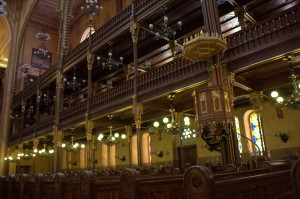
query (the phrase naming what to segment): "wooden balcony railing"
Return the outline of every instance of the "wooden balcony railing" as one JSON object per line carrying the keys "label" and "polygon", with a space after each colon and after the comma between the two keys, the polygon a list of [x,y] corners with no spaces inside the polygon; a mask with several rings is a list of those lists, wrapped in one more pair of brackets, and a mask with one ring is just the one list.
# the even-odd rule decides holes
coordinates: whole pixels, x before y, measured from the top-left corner
{"label": "wooden balcony railing", "polygon": [[206,63],[201,61],[202,62],[191,62],[187,60],[183,59],[179,59],[172,62],[168,64],[143,74],[138,77],[138,93],[143,93],[157,88],[161,86],[171,84],[184,78],[190,77],[191,75],[204,71],[206,67]]}
{"label": "wooden balcony railing", "polygon": [[[22,91],[13,97],[13,107],[14,109],[17,105],[21,104],[22,100],[26,100],[29,97],[37,93],[37,89],[38,83],[37,81],[34,81],[25,88],[24,93],[24,97]],[[52,66],[52,67],[43,73],[40,78],[40,85],[45,85],[49,84],[49,82],[55,78],[57,66]]]}
{"label": "wooden balcony railing", "polygon": [[[141,74],[138,78],[138,89],[139,95],[144,95],[142,94],[148,92],[163,86],[170,87],[170,85],[174,85],[174,82],[183,81],[190,83],[194,83],[199,80],[202,73],[206,71],[207,63],[203,61],[199,62],[191,62],[186,60],[180,59],[172,62],[161,67],[153,69],[147,73]],[[90,101],[90,110],[93,112],[100,112],[104,115],[109,113],[104,112],[103,110],[109,107],[116,107],[115,104],[118,103],[118,104],[126,101],[128,102],[134,94],[134,81],[135,80],[131,79],[122,84],[115,87],[105,92],[101,93],[94,97]],[[70,123],[81,120],[84,121],[87,108],[87,102],[82,102],[68,109],[61,112],[60,117],[60,124]],[[193,82],[189,81],[191,77],[199,75],[198,80],[196,78]]]}
{"label": "wooden balcony railing", "polygon": [[49,116],[49,117],[43,120],[38,123],[37,124],[36,128],[36,132],[51,131],[52,131],[51,127],[49,130],[49,127],[53,126],[54,122],[54,114],[53,116]]}
{"label": "wooden balcony railing", "polygon": [[238,58],[252,53],[268,47],[285,40],[294,36],[299,36],[300,32],[300,11],[299,7],[294,7],[296,8],[290,9],[271,19],[268,19],[262,22],[240,31],[235,34],[231,35],[227,38],[228,48],[227,52],[229,60],[230,61]]}

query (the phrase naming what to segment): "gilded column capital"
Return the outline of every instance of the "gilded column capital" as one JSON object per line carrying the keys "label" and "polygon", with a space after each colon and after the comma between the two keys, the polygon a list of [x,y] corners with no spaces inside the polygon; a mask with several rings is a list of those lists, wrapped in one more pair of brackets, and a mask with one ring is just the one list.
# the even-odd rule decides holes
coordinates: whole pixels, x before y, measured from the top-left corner
{"label": "gilded column capital", "polygon": [[130,32],[131,32],[133,42],[136,43],[138,42],[138,37],[139,27],[138,22],[135,21],[134,17],[131,17],[130,21],[131,20]]}
{"label": "gilded column capital", "polygon": [[93,65],[95,56],[94,55],[94,54],[89,51],[87,53],[87,62],[88,70],[92,70]]}
{"label": "gilded column capital", "polygon": [[88,132],[86,133],[87,141],[92,141],[93,136],[91,132]]}
{"label": "gilded column capital", "polygon": [[87,133],[91,133],[94,126],[94,122],[91,120],[86,120],[85,124],[85,128]]}
{"label": "gilded column capital", "polygon": [[136,127],[139,128],[141,127],[142,116],[143,110],[143,105],[141,104],[136,103],[133,107],[133,112],[135,120]]}
{"label": "gilded column capital", "polygon": [[263,96],[263,92],[261,91],[257,91],[259,92],[254,92],[250,93],[250,103],[254,106],[252,107],[256,110],[260,110],[262,107]]}
{"label": "gilded column capital", "polygon": [[129,139],[132,135],[132,127],[130,125],[126,125],[125,128],[126,135],[127,135]]}
{"label": "gilded column capital", "polygon": [[62,147],[62,143],[63,141],[64,135],[63,131],[59,130],[61,131],[58,131],[57,142],[57,147]]}

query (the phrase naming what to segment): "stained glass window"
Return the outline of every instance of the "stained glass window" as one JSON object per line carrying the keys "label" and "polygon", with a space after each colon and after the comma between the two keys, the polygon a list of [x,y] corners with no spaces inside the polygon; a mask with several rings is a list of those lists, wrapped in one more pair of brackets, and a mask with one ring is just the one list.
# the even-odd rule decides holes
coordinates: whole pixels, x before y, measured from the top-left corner
{"label": "stained glass window", "polygon": [[264,142],[263,131],[261,127],[261,119],[257,112],[253,112],[250,116],[249,120],[250,124],[250,129],[253,143],[255,144],[254,147],[254,153],[258,154],[260,152],[258,151],[263,152],[264,146]]}
{"label": "stained glass window", "polygon": [[239,121],[237,117],[235,117],[235,126],[237,135],[238,147],[240,154],[242,153],[242,145],[240,132]]}

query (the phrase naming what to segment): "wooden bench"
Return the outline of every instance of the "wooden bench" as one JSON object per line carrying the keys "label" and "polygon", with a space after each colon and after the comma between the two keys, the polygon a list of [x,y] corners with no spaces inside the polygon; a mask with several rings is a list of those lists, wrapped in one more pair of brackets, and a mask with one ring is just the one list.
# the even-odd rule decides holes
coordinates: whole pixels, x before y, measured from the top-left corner
{"label": "wooden bench", "polygon": [[231,179],[221,180],[215,180],[214,175],[210,170],[205,167],[201,166],[193,166],[186,171],[184,175],[184,191],[185,199],[195,199],[199,198],[216,199],[229,199],[233,198],[238,199],[242,199],[246,198],[249,199],[253,198],[272,199],[283,197],[290,194],[292,191],[291,174],[290,170],[262,174],[244,177],[239,177]]}
{"label": "wooden bench", "polygon": [[120,179],[120,189],[121,199],[144,199],[148,198],[167,199],[183,199],[183,178],[182,174],[161,175],[151,176],[143,176],[137,171],[133,169],[127,169],[122,172]]}
{"label": "wooden bench", "polygon": [[20,190],[20,199],[37,199],[38,197],[38,193],[37,195],[36,188],[35,177],[32,175],[25,174],[21,174],[20,179],[21,183]]}
{"label": "wooden bench", "polygon": [[80,174],[71,175],[67,176],[63,173],[57,173],[56,175],[55,173],[54,184],[54,193],[55,199],[80,199]]}
{"label": "wooden bench", "polygon": [[294,191],[295,199],[299,199],[300,197],[300,159],[298,159],[294,164],[292,168],[292,180]]}
{"label": "wooden bench", "polygon": [[8,198],[9,182],[9,177],[7,176],[1,176],[0,181],[0,199],[4,199]]}
{"label": "wooden bench", "polygon": [[98,175],[90,171],[85,171],[81,173],[80,184],[80,193],[81,199],[119,199],[120,197],[120,176]]}

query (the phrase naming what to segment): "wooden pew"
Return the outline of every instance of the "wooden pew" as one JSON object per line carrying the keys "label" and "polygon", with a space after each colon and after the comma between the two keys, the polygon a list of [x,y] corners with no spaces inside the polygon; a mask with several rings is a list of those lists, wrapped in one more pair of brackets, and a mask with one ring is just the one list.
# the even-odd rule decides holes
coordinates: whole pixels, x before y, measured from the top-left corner
{"label": "wooden pew", "polygon": [[9,190],[9,176],[1,176],[0,181],[0,199],[6,199],[8,198]]}
{"label": "wooden pew", "polygon": [[94,172],[89,171],[85,171],[81,173],[80,184],[80,193],[81,199],[119,199],[120,181],[120,176],[99,175],[92,173]]}
{"label": "wooden pew", "polygon": [[298,159],[294,164],[292,168],[292,180],[294,191],[295,199],[296,199],[300,198],[300,159]]}
{"label": "wooden pew", "polygon": [[37,174],[35,178],[35,184],[36,182],[35,188],[37,193],[38,199],[53,199],[54,197],[54,178],[52,174]]}
{"label": "wooden pew", "polygon": [[16,199],[20,198],[20,193],[19,191],[21,186],[20,179],[18,175],[10,175],[9,178],[8,196],[8,199]]}
{"label": "wooden pew", "polygon": [[127,169],[122,172],[120,179],[120,189],[121,199],[144,199],[148,198],[167,199],[183,199],[183,178],[182,174],[161,175],[151,176],[143,176],[137,171],[133,169]]}
{"label": "wooden pew", "polygon": [[56,175],[55,173],[54,184],[54,193],[55,199],[79,199],[80,197],[80,175],[78,174],[66,176],[64,173],[57,173]]}
{"label": "wooden pew", "polygon": [[193,166],[186,171],[184,175],[184,191],[185,199],[207,198],[208,199],[229,199],[233,198],[238,199],[249,199],[253,198],[272,199],[279,198],[288,194],[292,191],[291,180],[291,171],[289,170],[282,171],[262,174],[244,177],[239,177],[231,179],[221,180],[215,180],[213,174],[210,170],[205,167],[201,166]]}
{"label": "wooden pew", "polygon": [[20,179],[21,183],[20,190],[20,199],[37,199],[38,197],[38,195],[35,190],[35,179],[33,175],[23,174],[21,174]]}

